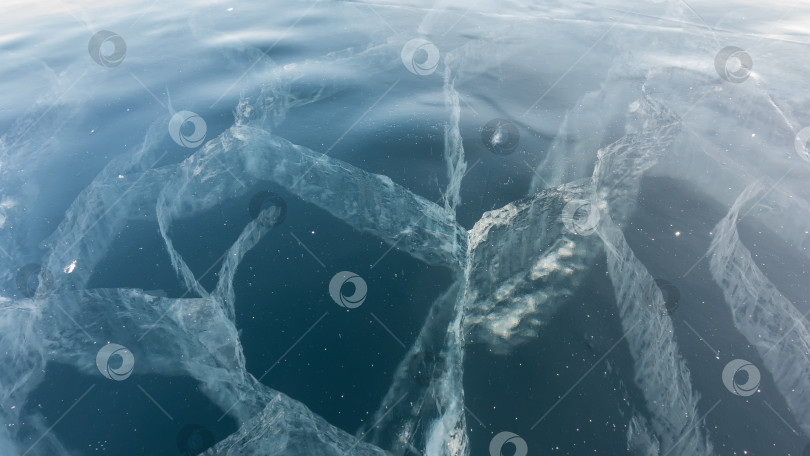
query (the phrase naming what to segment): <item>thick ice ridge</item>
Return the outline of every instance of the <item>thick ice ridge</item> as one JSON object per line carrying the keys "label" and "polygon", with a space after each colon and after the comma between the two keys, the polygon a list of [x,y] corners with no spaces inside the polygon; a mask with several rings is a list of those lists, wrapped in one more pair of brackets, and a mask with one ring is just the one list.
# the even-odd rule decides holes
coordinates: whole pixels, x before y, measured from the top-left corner
{"label": "thick ice ridge", "polygon": [[[35,388],[45,364],[44,351],[90,374],[95,370],[94,350],[86,350],[89,340],[116,340],[138,355],[139,367],[167,374],[188,374],[200,381],[207,396],[245,424],[260,415],[259,422],[278,421],[285,407],[298,410],[298,418],[310,422],[311,441],[331,445],[334,439],[352,442],[354,438],[330,425],[294,401],[257,383],[245,370],[244,359],[233,320],[234,308],[233,276],[242,257],[268,230],[252,221],[223,258],[218,284],[213,293],[203,289],[171,242],[171,221],[207,210],[229,199],[243,196],[247,189],[270,179],[305,200],[314,203],[358,229],[368,231],[427,262],[459,269],[458,252],[466,250],[466,233],[444,209],[400,187],[384,176],[374,175],[270,135],[267,131],[238,124],[178,165],[136,174],[130,187],[119,183],[120,178],[104,172],[76,201],[49,243],[54,247],[48,265],[60,266],[66,258],[81,258],[83,271],[91,271],[112,241],[119,226],[126,222],[128,206],[153,207],[177,274],[197,297],[178,299],[156,298],[137,290],[81,290],[90,274],[72,276],[70,282],[57,282],[53,297],[38,301],[24,299],[4,309],[3,323],[16,326],[3,333],[4,345],[17,351],[10,355],[19,362],[2,376],[5,403],[23,403],[29,392]],[[237,451],[264,451],[274,444],[280,454],[290,449],[262,438]],[[355,454],[377,454],[381,451],[360,442],[350,450]],[[90,332],[90,338],[61,316],[64,312]],[[273,436],[286,432],[303,432],[300,423],[278,430]],[[52,335],[46,340],[34,341],[33,331]],[[216,164],[220,159],[228,163],[228,170]],[[269,396],[275,401],[273,407],[265,408]],[[329,446],[318,450],[328,452],[338,448]],[[319,435],[335,437],[318,441]],[[28,326],[19,326],[18,321],[28,321]]]}
{"label": "thick ice ridge", "polygon": [[619,228],[607,218],[601,222],[598,232],[605,244],[608,261],[608,269],[615,292],[626,340],[635,363],[635,381],[644,395],[651,417],[651,427],[660,441],[661,446],[668,454],[690,456],[707,456],[713,454],[712,446],[700,424],[698,409],[699,394],[693,390],[689,370],[679,353],[678,345],[674,337],[672,322],[669,316],[662,314],[661,309],[665,309],[663,296],[657,289],[653,295],[653,302],[649,302],[647,290],[654,278],[648,273],[646,268],[635,256]]}
{"label": "thick ice ridge", "polygon": [[247,422],[239,430],[222,441],[202,456],[222,456],[309,456],[313,455],[336,456],[352,455],[357,456],[383,456],[389,453],[366,443],[329,424],[324,420],[311,412],[307,407],[279,392],[272,391],[265,394],[267,404],[262,411]]}
{"label": "thick ice ridge", "polygon": [[[454,410],[448,419],[457,421],[459,437],[466,438],[463,429],[463,414],[459,413],[458,406],[463,400],[462,375],[463,348],[456,334],[447,330],[456,324],[459,303],[463,302],[462,288],[463,282],[459,280],[435,301],[416,340],[397,368],[392,384],[371,421],[377,424],[373,429],[361,428],[361,433],[369,433],[368,440],[383,448],[390,449],[396,456],[422,452],[432,438],[435,443],[431,425],[449,410]],[[466,439],[455,443],[457,447],[455,454],[467,454]]]}
{"label": "thick ice ridge", "polygon": [[770,371],[778,389],[785,399],[796,420],[806,435],[810,435],[810,410],[807,406],[810,401],[810,329],[805,316],[786,298],[779,291],[757,266],[750,252],[740,240],[737,225],[741,218],[740,212],[743,207],[767,190],[760,184],[756,183],[745,188],[727,214],[716,226],[710,249],[710,270],[715,281],[722,290],[725,300],[731,311],[735,326],[758,351],[766,367]]}
{"label": "thick ice ridge", "polygon": [[460,203],[460,193],[462,180],[467,171],[467,165],[465,161],[464,148],[459,126],[461,113],[459,95],[455,88],[455,82],[448,65],[445,69],[443,89],[446,107],[450,110],[449,123],[445,126],[444,139],[444,159],[447,167],[448,183],[444,196],[445,209],[453,214]]}
{"label": "thick ice ridge", "polygon": [[561,220],[562,208],[567,202],[587,196],[592,189],[587,181],[544,191],[496,210],[485,213],[470,231],[470,264],[466,295],[465,325],[473,331],[473,339],[487,342],[496,350],[503,351],[529,338],[535,337],[539,329],[581,282],[589,262],[601,252],[598,238],[579,236],[567,232]]}
{"label": "thick ice ridge", "polygon": [[638,415],[634,415],[629,424],[627,432],[628,448],[632,453],[638,456],[659,456],[660,452],[660,445],[654,434],[649,429],[644,419]]}
{"label": "thick ice ridge", "polygon": [[[596,232],[604,243],[610,280],[613,286],[626,341],[635,363],[635,382],[644,395],[651,418],[650,426],[667,455],[706,456],[713,454],[713,448],[700,424],[698,409],[699,394],[693,390],[689,369],[681,358],[670,318],[665,312],[663,296],[656,287],[650,303],[648,290],[654,279],[635,255],[613,217],[623,215],[620,211],[613,213],[616,204],[608,204],[602,214]],[[643,173],[652,166],[668,149],[679,130],[679,119],[657,102],[642,92],[636,112],[638,122],[633,129],[633,121],[627,124],[634,131],[610,146],[599,151],[599,159],[594,171],[595,195],[626,204],[635,200]]]}

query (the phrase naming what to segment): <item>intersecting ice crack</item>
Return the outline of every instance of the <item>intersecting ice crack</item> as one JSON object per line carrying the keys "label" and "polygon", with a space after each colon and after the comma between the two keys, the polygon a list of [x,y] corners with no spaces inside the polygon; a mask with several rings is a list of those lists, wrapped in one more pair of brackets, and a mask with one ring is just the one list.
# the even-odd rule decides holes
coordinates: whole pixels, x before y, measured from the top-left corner
{"label": "intersecting ice crack", "polygon": [[[516,344],[537,332],[536,321],[552,314],[561,297],[577,285],[588,259],[597,253],[595,238],[569,239],[560,220],[563,204],[575,198],[595,199],[598,208],[613,200],[616,213],[621,214],[621,203],[642,173],[616,173],[617,169],[638,170],[637,162],[648,160],[670,135],[675,121],[645,96],[641,97],[646,109],[636,113],[650,125],[643,133],[629,136],[603,153],[593,179],[548,190],[485,215],[469,233],[455,223],[451,212],[414,194],[382,176],[370,174],[341,161],[322,156],[255,127],[238,123],[173,169],[146,170],[136,185],[120,191],[128,198],[146,198],[157,194],[155,214],[178,276],[200,297],[176,299],[152,297],[138,290],[94,290],[59,293],[63,304],[84,327],[104,328],[103,339],[116,340],[138,353],[148,353],[141,364],[167,374],[187,373],[201,382],[208,397],[245,424],[239,432],[219,444],[217,449],[245,454],[290,454],[287,433],[310,429],[313,447],[296,447],[302,454],[323,447],[360,454],[375,454],[377,446],[355,441],[291,399],[257,382],[246,370],[234,322],[233,276],[241,259],[270,229],[253,220],[223,257],[214,292],[204,290],[173,246],[170,234],[172,221],[210,207],[245,190],[213,165],[216,157],[230,156],[228,165],[248,187],[269,179],[358,229],[368,231],[424,261],[456,270],[458,282],[435,303],[421,333],[401,365],[367,440],[399,454],[415,446],[430,454],[462,454],[468,451],[461,382],[464,335],[470,328],[483,327],[481,334]],[[81,345],[86,341],[74,334],[51,342],[56,358],[89,371],[93,365]],[[406,371],[414,356],[427,350],[442,354],[444,366],[429,382],[414,382]],[[81,246],[84,240],[75,240],[76,230],[62,231],[67,235],[52,242],[56,246]],[[531,254],[526,256],[503,255],[503,251],[513,252],[518,245]],[[114,314],[101,310],[109,302],[117,302],[120,310]],[[282,413],[286,417],[284,426],[273,425]],[[81,205],[74,210],[92,212],[93,206]],[[409,227],[408,237],[400,240],[402,227]],[[56,250],[53,257],[67,256],[67,252]],[[261,429],[262,439],[248,438]],[[113,328],[128,327],[127,335]],[[109,186],[100,184],[110,199]],[[132,332],[149,334],[134,339]],[[307,179],[295,178],[306,171]],[[59,332],[71,333],[69,325]],[[175,363],[179,352],[183,361]],[[567,259],[561,268],[559,258]]]}
{"label": "intersecting ice crack", "polygon": [[[576,270],[584,270],[584,263],[571,260],[565,269],[549,257],[587,257],[595,251],[588,241],[566,240],[559,217],[566,198],[588,198],[600,186],[584,182],[549,190],[485,215],[469,234],[455,222],[452,211],[434,204],[381,176],[371,174],[338,160],[324,157],[246,123],[238,123],[178,165],[143,170],[131,186],[121,185],[102,174],[75,202],[49,243],[54,248],[47,265],[52,269],[69,257],[82,258],[83,269],[69,276],[73,283],[59,283],[52,298],[84,328],[93,328],[94,340],[114,340],[138,354],[139,367],[171,375],[188,374],[198,380],[209,398],[244,424],[240,431],[216,446],[224,454],[292,454],[291,433],[307,432],[312,447],[302,446],[297,437],[295,450],[304,454],[325,449],[356,454],[383,454],[377,446],[355,440],[290,398],[259,383],[247,371],[235,324],[233,278],[240,260],[271,228],[257,220],[250,222],[224,256],[214,291],[205,290],[172,244],[171,222],[215,206],[224,199],[241,194],[245,189],[214,164],[227,156],[230,169],[249,187],[270,179],[304,200],[315,204],[358,229],[368,231],[426,262],[446,266],[457,272],[458,282],[435,303],[420,336],[407,355],[376,419],[368,441],[398,453],[415,446],[431,454],[462,454],[468,452],[461,382],[464,333],[478,325],[487,328],[481,333],[506,340],[531,337],[537,327],[519,328],[527,316],[551,315],[553,304],[566,290],[565,279],[571,277],[569,286],[576,286]],[[101,257],[93,251],[103,251],[129,207],[151,205],[174,267],[186,287],[197,296],[177,299],[153,296],[136,289],[84,289],[87,273]],[[52,320],[59,322],[41,348],[57,360],[91,374],[95,366],[94,354],[86,350],[87,337],[55,313]],[[444,366],[431,381],[414,382],[405,371],[414,356],[427,350],[442,354]],[[504,257],[499,249],[524,243],[532,238],[531,255],[523,258]],[[24,396],[37,382],[25,382],[9,389],[6,397]],[[48,321],[56,306],[46,299],[35,306],[44,321]],[[44,366],[44,356],[20,352],[21,358]],[[17,327],[17,337],[27,337],[19,331],[34,331],[34,327]],[[601,198],[612,199],[612,189],[606,188]],[[497,263],[490,271],[475,264]],[[405,226],[409,231],[404,240],[399,239]],[[283,414],[284,426],[276,423]],[[260,429],[262,439],[253,438]]]}
{"label": "intersecting ice crack", "polygon": [[[493,43],[484,39],[471,41],[444,56],[443,93],[449,116],[445,129],[444,159],[449,180],[440,206],[391,180],[291,142],[274,133],[290,109],[324,100],[349,83],[336,77],[313,92],[296,88],[295,82],[312,72],[323,71],[315,61],[273,70],[271,81],[255,99],[244,97],[237,106],[235,124],[178,164],[152,168],[156,144],[164,135],[168,118],[158,119],[146,135],[143,147],[132,156],[114,161],[78,196],[46,244],[52,249],[45,268],[60,271],[71,259],[80,258],[69,275],[61,275],[50,296],[4,302],[0,331],[11,369],[1,375],[1,404],[22,404],[40,381],[47,362],[63,362],[91,375],[96,369],[95,354],[87,342],[115,341],[137,354],[138,368],[170,375],[189,375],[199,382],[205,395],[239,422],[239,430],[216,445],[217,454],[250,455],[292,454],[425,455],[465,455],[471,452],[466,426],[463,381],[464,346],[470,336],[501,353],[535,337],[572,291],[580,287],[595,258],[604,253],[628,350],[635,364],[635,379],[646,401],[630,421],[627,445],[642,454],[709,455],[714,451],[698,412],[699,397],[675,339],[669,315],[648,311],[646,286],[653,278],[629,246],[622,230],[635,205],[642,176],[682,140],[683,121],[654,93],[671,82],[666,71],[637,75],[619,63],[607,73],[603,90],[585,95],[578,105],[603,114],[605,106],[620,107],[611,119],[622,126],[603,137],[574,141],[580,149],[561,150],[577,129],[564,122],[553,153],[528,196],[484,214],[469,231],[460,226],[455,216],[466,165],[460,126],[460,96],[455,87],[467,78],[503,64],[510,57],[493,51]],[[173,243],[173,222],[213,208],[269,180],[358,230],[368,232],[425,263],[450,268],[456,280],[432,305],[419,334],[398,367],[393,382],[372,419],[354,436],[329,424],[299,402],[263,384],[248,372],[235,321],[234,275],[242,259],[273,227],[262,217],[250,222],[222,255],[215,288],[208,292]],[[733,221],[755,190],[745,192],[715,229],[710,266],[713,277],[724,292],[739,331],[760,349],[767,368],[778,376],[777,386],[791,405],[804,403],[810,398],[807,367],[783,360],[806,358],[809,333],[797,312],[759,270],[738,238]],[[158,297],[139,289],[87,289],[86,284],[124,222],[135,217],[156,222],[175,271],[189,293],[181,298]],[[398,66],[399,46],[389,43],[329,62],[337,67],[356,65],[371,73]],[[572,202],[585,202],[601,215],[591,232],[572,232],[564,222],[565,207]],[[419,29],[426,33],[447,27],[445,16],[432,9]],[[45,436],[40,450],[68,454],[53,434]],[[13,431],[3,430],[0,453],[14,454]],[[698,79],[700,98],[714,92],[714,86],[691,74],[686,80]],[[796,405],[798,423],[810,434],[810,415]],[[3,419],[18,424],[21,410],[3,407]],[[578,159],[598,149],[598,160]],[[663,306],[663,295],[654,293],[655,306]],[[569,159],[572,166],[556,166]]]}

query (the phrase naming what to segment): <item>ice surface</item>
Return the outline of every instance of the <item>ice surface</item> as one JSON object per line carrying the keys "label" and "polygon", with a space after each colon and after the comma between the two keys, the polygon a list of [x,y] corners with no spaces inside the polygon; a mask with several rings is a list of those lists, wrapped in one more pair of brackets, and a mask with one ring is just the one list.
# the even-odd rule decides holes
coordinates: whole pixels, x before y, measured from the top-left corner
{"label": "ice surface", "polygon": [[[804,315],[763,275],[735,229],[743,205],[775,188],[784,202],[779,219],[760,217],[779,236],[798,245],[807,226],[808,191],[780,173],[784,164],[807,171],[791,152],[774,152],[792,141],[805,98],[790,99],[785,87],[718,86],[711,60],[716,37],[706,29],[675,50],[655,40],[655,51],[669,52],[688,61],[701,54],[700,65],[665,60],[658,52],[632,53],[632,46],[648,38],[630,32],[640,19],[625,15],[619,19],[560,5],[556,11],[539,11],[529,4],[509,3],[532,12],[532,17],[582,25],[582,37],[598,38],[606,24],[618,24],[626,38],[608,42],[622,57],[603,66],[597,86],[584,95],[569,88],[558,100],[563,121],[535,127],[554,137],[524,197],[484,213],[468,231],[455,217],[463,201],[463,179],[470,169],[462,130],[462,86],[508,63],[527,48],[514,45],[505,53],[497,40],[523,39],[509,34],[510,25],[493,25],[481,37],[459,43],[446,53],[439,69],[445,116],[443,161],[446,185],[436,203],[386,176],[330,155],[329,150],[298,145],[277,132],[287,117],[352,87],[352,71],[376,76],[399,66],[400,34],[363,48],[280,66],[268,62],[261,89],[244,92],[235,108],[233,124],[177,163],[161,163],[169,116],[156,119],[133,152],[113,158],[74,196],[48,237],[0,232],[0,237],[15,257],[45,251],[37,260],[54,272],[75,264],[70,273],[60,274],[48,296],[0,295],[0,349],[6,357],[0,379],[3,429],[0,433],[0,454],[20,454],[25,450],[16,433],[24,403],[41,382],[48,363],[64,363],[95,376],[97,341],[116,341],[137,354],[138,367],[158,374],[192,376],[213,403],[236,419],[240,429],[217,444],[212,453],[232,455],[472,455],[465,410],[464,377],[465,345],[472,339],[503,355],[534,339],[583,283],[598,258],[605,257],[623,334],[612,348],[627,349],[634,363],[632,378],[644,397],[626,430],[628,446],[637,455],[712,455],[715,447],[701,417],[708,408],[694,385],[660,292],[650,286],[654,278],[626,238],[629,220],[637,207],[642,178],[651,175],[677,177],[732,208],[713,230],[710,269],[731,310],[736,328],[756,347],[804,433],[810,436],[810,332]],[[261,383],[248,372],[236,322],[234,278],[241,261],[272,228],[253,220],[223,254],[214,289],[205,288],[175,244],[177,223],[241,198],[267,182],[425,263],[450,269],[455,282],[435,300],[414,343],[407,349],[374,416],[353,435],[327,422],[300,402]],[[185,296],[175,299],[134,288],[90,288],[89,279],[126,225],[134,220],[155,222]],[[450,0],[426,11],[417,29],[424,34],[439,34],[456,24],[445,12],[461,6]],[[570,231],[565,207],[584,200],[600,215],[591,233]],[[26,423],[42,435],[34,454],[70,454],[40,416],[33,414]],[[0,228],[22,214],[16,201],[33,201],[31,188],[8,197],[15,180],[0,194]],[[50,133],[79,109],[69,104],[34,130]],[[30,113],[3,137],[3,145],[14,144],[41,113]],[[745,188],[759,174],[770,176],[771,190],[751,185],[738,198],[726,188]],[[581,55],[593,41],[572,35],[570,53]],[[484,11],[469,20],[487,22],[499,16],[497,11]],[[683,18],[685,6],[668,4],[664,11]],[[17,150],[4,152],[3,161],[22,162]],[[251,48],[239,56],[255,60],[264,56]],[[754,145],[739,139],[759,127]],[[659,23],[644,32],[673,33]],[[788,62],[790,53],[776,50],[777,58]],[[762,145],[769,159],[760,170]],[[715,118],[723,119],[725,128],[716,128]],[[8,271],[17,266],[2,257]],[[32,150],[43,144],[23,142]]]}

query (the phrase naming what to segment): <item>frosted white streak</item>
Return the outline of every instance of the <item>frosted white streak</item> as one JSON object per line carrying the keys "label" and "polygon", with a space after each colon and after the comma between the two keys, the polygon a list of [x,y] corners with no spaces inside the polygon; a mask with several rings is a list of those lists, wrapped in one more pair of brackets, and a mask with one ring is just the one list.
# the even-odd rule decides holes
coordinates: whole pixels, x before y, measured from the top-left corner
{"label": "frosted white streak", "polygon": [[759,352],[776,385],[805,434],[810,436],[810,410],[807,406],[810,401],[810,328],[805,317],[778,290],[756,265],[751,253],[740,240],[737,224],[740,218],[740,212],[744,205],[760,195],[765,190],[760,184],[752,184],[741,193],[728,213],[716,226],[711,246],[710,270],[713,278],[723,292],[725,300],[731,311],[735,326]]}
{"label": "frosted white streak", "polygon": [[444,131],[444,157],[449,181],[444,196],[444,206],[448,211],[454,213],[461,201],[460,197],[461,185],[468,166],[465,161],[464,148],[459,126],[461,113],[459,101],[459,95],[455,88],[455,83],[451,76],[451,69],[447,65],[444,76],[444,92],[445,104],[450,112],[449,120]]}
{"label": "frosted white streak", "polygon": [[626,341],[635,364],[635,381],[644,396],[651,418],[651,427],[660,442],[661,449],[674,456],[709,456],[714,452],[698,417],[699,394],[693,390],[689,369],[680,355],[669,316],[657,310],[665,308],[663,297],[657,288],[651,302],[647,302],[646,289],[654,279],[629,246],[622,231],[613,220],[613,216],[625,217],[633,207],[642,176],[670,146],[679,129],[678,119],[660,104],[648,96],[645,89],[638,101],[638,106],[629,117],[638,121],[626,124],[628,134],[612,145],[599,151],[599,160],[593,173],[597,196],[613,202],[602,215],[596,232],[604,243],[609,276],[612,283]]}
{"label": "frosted white streak", "polygon": [[548,189],[495,210],[486,212],[470,231],[470,264],[466,296],[465,325],[474,335],[476,341],[488,343],[496,352],[506,352],[511,348],[537,336],[540,328],[568,299],[584,278],[593,260],[600,252],[601,247],[597,238],[576,236],[566,232],[560,216],[566,202],[593,192],[589,181],[582,181],[553,189]]}
{"label": "frosted white streak", "polygon": [[645,419],[637,414],[635,414],[628,424],[627,435],[628,445],[628,449],[633,452],[636,456],[660,456],[659,442],[653,433],[649,430]]}
{"label": "frosted white streak", "polygon": [[[456,280],[452,286],[433,303],[418,337],[396,369],[393,381],[372,421],[378,425],[373,429],[360,429],[370,434],[368,440],[383,448],[388,448],[396,455],[407,455],[411,452],[422,453],[430,440],[432,445],[442,445],[440,435],[432,434],[433,424],[455,403],[461,403],[463,396],[462,372],[463,348],[451,334],[459,312],[464,311],[458,306],[463,298],[463,280]],[[392,411],[388,408],[404,395],[404,399]],[[469,454],[465,448],[460,448],[456,455]]]}
{"label": "frosted white streak", "polygon": [[[707,456],[713,454],[713,448],[700,424],[697,405],[700,395],[692,389],[690,372],[680,355],[670,317],[651,309],[664,309],[664,301],[660,291],[656,290],[652,303],[645,300],[646,285],[654,280],[643,265],[635,256],[619,228],[609,220],[603,219],[598,231],[605,244],[609,276],[613,284],[620,315],[628,346],[635,363],[635,381],[643,394],[652,417],[651,427],[660,440],[662,449],[674,456]],[[680,440],[689,431],[689,436]]]}

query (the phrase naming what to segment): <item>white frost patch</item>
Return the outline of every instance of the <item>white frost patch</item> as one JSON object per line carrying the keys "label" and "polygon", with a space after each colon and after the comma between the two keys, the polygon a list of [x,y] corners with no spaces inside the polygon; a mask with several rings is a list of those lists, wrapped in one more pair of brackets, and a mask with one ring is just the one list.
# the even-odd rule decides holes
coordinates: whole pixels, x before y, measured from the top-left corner
{"label": "white frost patch", "polygon": [[511,339],[520,324],[526,317],[537,313],[539,307],[547,301],[549,296],[541,291],[532,294],[515,297],[508,303],[508,307],[498,308],[496,303],[496,308],[492,313],[487,316],[488,323],[488,327],[491,333],[505,340]]}
{"label": "white frost patch", "polygon": [[16,206],[16,201],[8,197],[4,197],[0,202],[0,229],[2,229],[7,219],[6,211],[10,210]]}
{"label": "white frost patch", "polygon": [[547,277],[556,272],[561,272],[565,275],[573,274],[574,270],[570,266],[570,262],[564,260],[573,257],[573,250],[577,245],[572,241],[568,240],[563,246],[540,258],[536,264],[531,268],[531,279],[534,280]]}
{"label": "white frost patch", "polygon": [[514,203],[509,203],[504,207],[484,213],[479,221],[476,222],[474,226],[469,232],[469,238],[468,243],[471,250],[486,240],[490,229],[494,226],[499,225],[507,226],[511,224],[512,219],[520,212]]}
{"label": "white frost patch", "polygon": [[495,319],[491,319],[492,323],[490,327],[493,334],[494,334],[505,339],[511,335],[512,330],[516,328],[520,322],[520,316],[513,314],[509,314]]}
{"label": "white frost patch", "polygon": [[63,269],[63,272],[67,274],[71,274],[75,269],[77,264],[77,259],[74,259],[72,262]]}
{"label": "white frost patch", "polygon": [[391,178],[385,175],[381,175],[377,174],[375,175],[383,184],[392,189],[394,188],[394,183]]}

